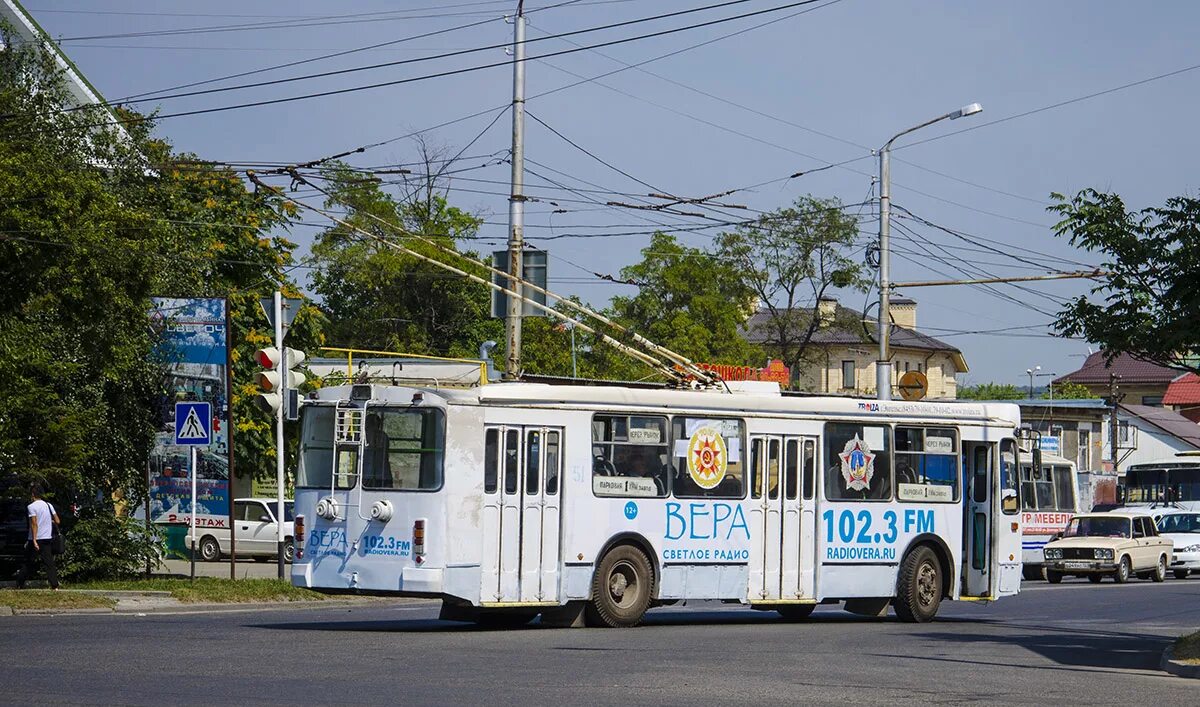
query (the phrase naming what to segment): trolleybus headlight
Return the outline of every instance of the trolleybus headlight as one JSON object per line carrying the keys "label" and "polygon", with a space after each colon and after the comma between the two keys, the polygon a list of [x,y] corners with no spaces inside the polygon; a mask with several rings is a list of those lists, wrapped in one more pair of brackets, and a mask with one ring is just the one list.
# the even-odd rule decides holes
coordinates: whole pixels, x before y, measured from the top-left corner
{"label": "trolleybus headlight", "polygon": [[1106,549],[1096,548],[1094,551],[1094,558],[1102,560],[1110,560],[1114,558],[1114,553],[1112,549]]}
{"label": "trolleybus headlight", "polygon": [[1045,558],[1049,560],[1062,559],[1063,554],[1061,549],[1048,548],[1044,550],[1044,554]]}

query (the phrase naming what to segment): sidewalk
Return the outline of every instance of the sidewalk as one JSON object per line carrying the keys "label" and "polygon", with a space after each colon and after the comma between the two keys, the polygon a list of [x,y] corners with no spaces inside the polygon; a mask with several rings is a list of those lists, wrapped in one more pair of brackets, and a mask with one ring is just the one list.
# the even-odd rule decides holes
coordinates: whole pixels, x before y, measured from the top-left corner
{"label": "sidewalk", "polygon": [[71,590],[62,590],[66,593],[86,595],[113,601],[113,607],[14,608],[0,604],[0,617],[18,615],[67,615],[128,614],[135,615],[158,614],[211,613],[329,608],[361,606],[386,603],[405,604],[429,602],[429,599],[364,597],[341,597],[308,601],[244,602],[200,603],[179,601],[166,591]]}

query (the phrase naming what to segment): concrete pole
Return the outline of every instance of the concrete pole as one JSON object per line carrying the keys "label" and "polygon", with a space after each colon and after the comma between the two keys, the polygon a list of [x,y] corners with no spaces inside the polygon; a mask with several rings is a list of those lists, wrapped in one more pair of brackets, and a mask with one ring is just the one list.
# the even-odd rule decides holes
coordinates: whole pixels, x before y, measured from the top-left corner
{"label": "concrete pole", "polygon": [[[513,70],[511,185],[509,208],[508,273],[516,277],[523,277],[523,223],[525,198],[523,194],[523,151],[525,84],[525,18],[523,14],[523,2],[519,2],[514,22]],[[512,380],[519,376],[521,369],[521,351],[523,299],[511,296],[507,298],[507,309],[505,321],[506,341],[506,355],[505,378]],[[515,280],[510,280],[507,288],[519,295],[523,294],[522,285]]]}
{"label": "concrete pole", "polygon": [[878,400],[891,400],[891,369],[889,345],[891,320],[890,313],[890,253],[889,246],[890,222],[890,142],[880,151],[879,242],[880,253],[879,276],[879,305],[877,329],[879,348],[876,372]]}

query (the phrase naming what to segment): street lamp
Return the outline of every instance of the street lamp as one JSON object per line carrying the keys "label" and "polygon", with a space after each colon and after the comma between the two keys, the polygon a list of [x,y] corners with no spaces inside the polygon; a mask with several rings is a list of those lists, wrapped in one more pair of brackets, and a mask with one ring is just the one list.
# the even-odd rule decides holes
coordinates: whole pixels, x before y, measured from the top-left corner
{"label": "street lamp", "polygon": [[1029,399],[1033,400],[1033,380],[1035,373],[1041,370],[1040,364],[1026,371],[1029,378]]}
{"label": "street lamp", "polygon": [[890,221],[890,155],[892,144],[900,137],[943,120],[952,120],[979,113],[983,110],[979,103],[972,103],[963,107],[899,132],[886,142],[879,152],[880,160],[880,187],[879,206],[880,214],[879,237],[880,260],[879,271],[879,304],[878,321],[879,359],[877,363],[877,399],[882,400],[891,400],[891,370],[889,344],[890,334],[890,285],[889,281],[890,259],[889,243]]}

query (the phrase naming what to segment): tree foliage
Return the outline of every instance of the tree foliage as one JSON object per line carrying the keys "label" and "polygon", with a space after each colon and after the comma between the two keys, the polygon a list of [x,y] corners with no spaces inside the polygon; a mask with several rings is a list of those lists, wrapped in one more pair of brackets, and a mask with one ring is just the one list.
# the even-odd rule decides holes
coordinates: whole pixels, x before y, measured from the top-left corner
{"label": "tree foliage", "polygon": [[[290,213],[281,200],[249,191],[236,174],[173,152],[169,144],[152,136],[153,123],[138,116],[122,130],[111,126],[113,115],[98,107],[75,108],[53,56],[42,48],[22,43],[0,27],[0,231],[0,447],[0,476],[15,474],[22,483],[36,478],[49,484],[51,500],[83,500],[86,504],[64,565],[75,574],[117,573],[114,562],[128,570],[141,566],[141,551],[125,553],[127,539],[147,552],[153,551],[153,537],[113,539],[103,546],[90,542],[115,530],[117,498],[136,505],[144,498],[146,463],[159,424],[164,368],[153,356],[155,341],[148,316],[151,296],[229,296],[233,315],[235,390],[232,398],[239,472],[269,468],[269,421],[246,404],[251,352],[267,328],[256,301],[279,285],[291,287],[284,270],[291,265],[292,244],[277,234]],[[312,309],[302,311],[291,337],[301,347],[317,343],[319,321]]]}
{"label": "tree foliage", "polygon": [[1061,383],[1052,383],[1042,397],[1046,399],[1093,399],[1101,397],[1094,393],[1082,384],[1071,381],[1065,381]]}
{"label": "tree foliage", "polygon": [[444,248],[457,251],[457,241],[474,238],[481,220],[449,203],[444,192],[431,185],[427,188],[410,189],[395,197],[384,190],[378,180],[340,164],[326,169],[323,176],[331,195],[326,204],[349,210],[343,220],[375,237],[367,237],[338,224],[322,232],[313,246],[312,262],[318,267],[312,281],[329,321],[327,336],[333,346],[455,357],[475,357],[481,342],[498,337],[498,322],[490,319],[490,294],[488,288],[393,248],[391,242],[485,278],[490,277],[483,268],[440,251],[435,246],[405,235],[415,233]]}
{"label": "tree foliage", "polygon": [[705,251],[683,245],[673,236],[661,232],[653,235],[650,243],[642,252],[642,261],[622,269],[621,278],[638,286],[638,293],[632,297],[617,296],[612,299],[612,310],[620,323],[655,342],[696,361],[725,364],[744,364],[760,358],[759,351],[745,340],[740,330],[751,311],[755,292],[730,262]]}
{"label": "tree foliage", "polygon": [[811,341],[820,325],[816,310],[817,302],[832,288],[865,291],[869,281],[861,260],[851,256],[858,234],[857,219],[845,213],[837,199],[820,199],[810,195],[797,199],[792,205],[764,215],[752,224],[720,235],[716,254],[740,274],[745,287],[756,297],[759,310],[765,313],[765,321],[754,334],[771,343],[767,346],[795,371],[806,361]]}
{"label": "tree foliage", "polygon": [[1059,193],[1052,196],[1059,202],[1050,208],[1063,218],[1055,227],[1056,234],[1069,239],[1072,244],[1103,256],[1098,283],[1089,294],[1070,301],[1057,316],[1054,329],[1063,336],[1080,336],[1101,345],[1109,361],[1124,352],[1138,359],[1193,372],[1200,372],[1200,257],[1200,199],[1180,196],[1168,199],[1163,206],[1129,212],[1120,196],[1087,188],[1069,200]]}
{"label": "tree foliage", "polygon": [[1027,398],[1027,391],[1017,386],[1010,384],[988,383],[982,383],[977,385],[959,386],[956,398],[966,400],[1018,400]]}

